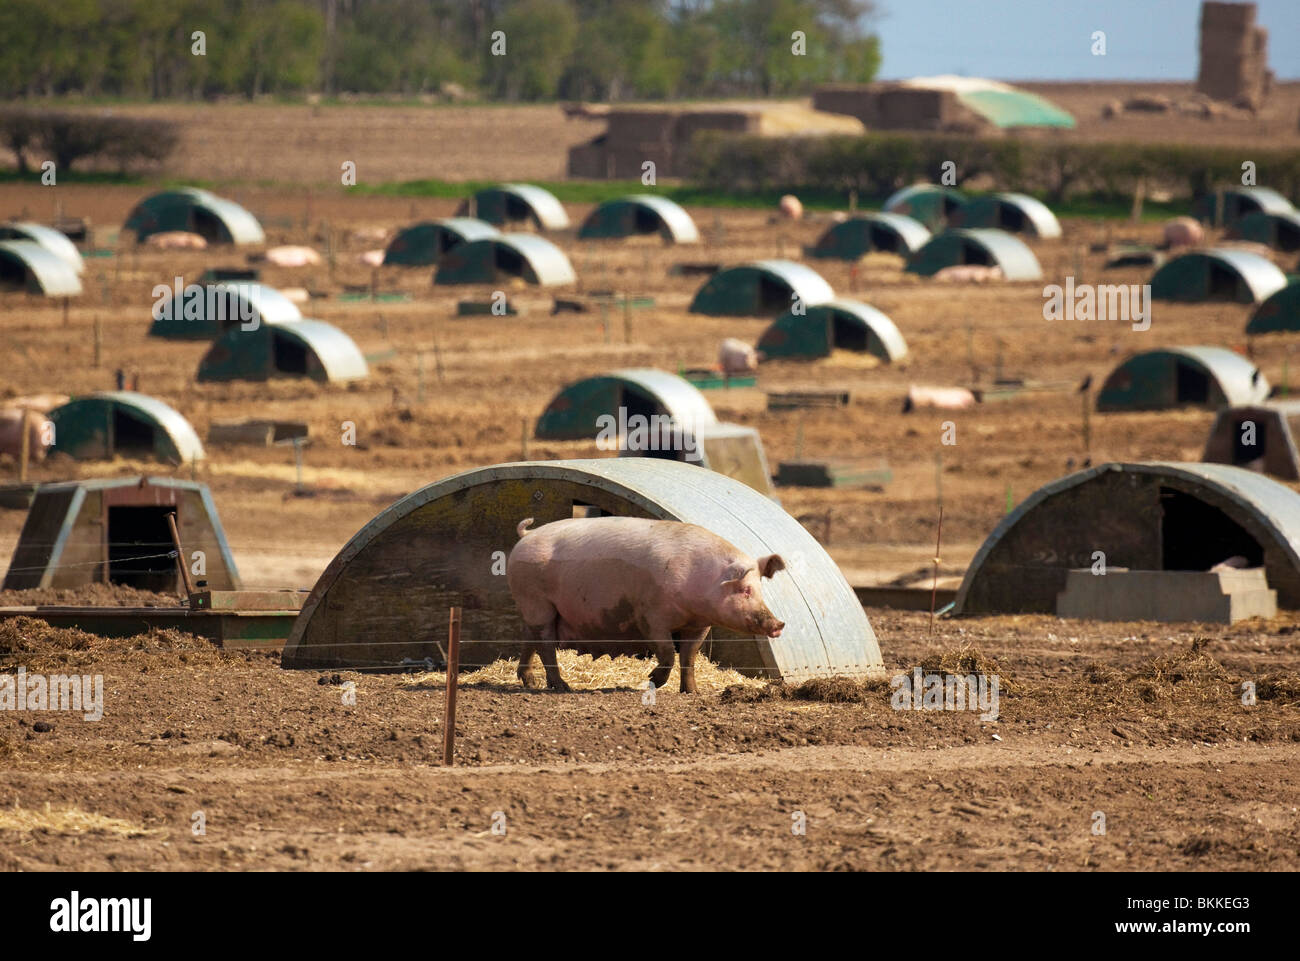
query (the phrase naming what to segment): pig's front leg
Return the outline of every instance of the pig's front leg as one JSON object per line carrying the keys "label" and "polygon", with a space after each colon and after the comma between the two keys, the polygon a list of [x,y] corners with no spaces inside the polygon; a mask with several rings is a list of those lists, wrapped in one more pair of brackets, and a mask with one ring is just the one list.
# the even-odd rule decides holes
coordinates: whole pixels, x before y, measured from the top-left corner
{"label": "pig's front leg", "polygon": [[683,638],[679,645],[680,681],[680,692],[692,694],[697,693],[694,666],[695,658],[709,634],[711,628],[706,626],[701,630],[697,631],[689,629],[682,632]]}

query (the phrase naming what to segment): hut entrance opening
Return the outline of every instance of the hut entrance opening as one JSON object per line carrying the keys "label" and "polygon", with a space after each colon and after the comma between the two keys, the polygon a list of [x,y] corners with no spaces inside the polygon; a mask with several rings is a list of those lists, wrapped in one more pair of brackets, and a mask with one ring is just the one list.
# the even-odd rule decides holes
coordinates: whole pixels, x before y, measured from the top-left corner
{"label": "hut entrance opening", "polygon": [[850,318],[834,312],[833,317],[832,343],[835,348],[861,352],[865,352],[868,348],[868,331],[864,324],[856,323]]}
{"label": "hut entrance opening", "polygon": [[26,270],[18,258],[7,258],[0,258],[0,288],[13,289],[23,289],[26,285]]}
{"label": "hut entrance opening", "polygon": [[113,444],[115,452],[128,456],[148,454],[154,450],[154,431],[151,425],[115,406],[113,414]]}
{"label": "hut entrance opening", "polygon": [[308,369],[307,356],[308,352],[306,346],[293,338],[277,333],[273,336],[274,365],[277,372],[288,374],[306,374]]}
{"label": "hut entrance opening", "polygon": [[1236,296],[1238,279],[1235,273],[1219,263],[1213,261],[1209,264],[1208,293],[1209,299],[1235,300]]}
{"label": "hut entrance opening", "polygon": [[652,210],[637,205],[634,209],[634,230],[636,234],[643,235],[656,233],[659,229],[659,218]]}
{"label": "hut entrance opening", "polygon": [[[645,436],[641,438],[633,437],[623,437],[622,444],[639,444],[645,448],[637,451],[643,456],[672,460],[680,459],[672,441],[676,439],[669,431],[668,424],[670,417],[654,398],[632,387],[625,387],[622,394],[622,405],[626,411],[626,422],[632,431],[640,429]],[[644,419],[644,427],[640,426],[642,422],[634,420],[638,415]],[[648,442],[648,446],[642,445],[642,441]]]}
{"label": "hut entrance opening", "polygon": [[1264,461],[1267,451],[1267,440],[1270,432],[1263,423],[1256,423],[1248,438],[1242,424],[1235,425],[1233,429],[1233,465],[1244,467],[1251,466]]}
{"label": "hut entrance opening", "polygon": [[1245,556],[1248,566],[1262,566],[1264,558],[1263,549],[1251,535],[1219,509],[1183,492],[1162,487],[1160,491],[1162,559],[1162,569],[1177,571],[1203,571],[1236,555]]}
{"label": "hut entrance opening", "polygon": [[977,244],[965,243],[963,249],[962,263],[966,265],[994,266],[995,262],[992,254],[985,248]]}
{"label": "hut entrance opening", "polygon": [[107,526],[109,582],[145,590],[163,593],[174,590],[176,582],[175,563],[168,553],[173,549],[167,517],[175,507],[152,506],[111,506],[107,508],[108,517]]}
{"label": "hut entrance opening", "polygon": [[783,282],[761,275],[759,279],[758,302],[759,313],[766,314],[788,311],[794,302],[790,288]]}
{"label": "hut entrance opening", "polygon": [[201,208],[194,208],[191,214],[193,231],[201,236],[210,243],[219,243],[223,240],[224,230],[220,219],[210,212]]}
{"label": "hut entrance opening", "polygon": [[495,264],[497,269],[513,276],[525,277],[525,262],[523,257],[515,250],[503,244],[495,244]]}
{"label": "hut entrance opening", "polygon": [[1176,402],[1180,404],[1202,404],[1208,402],[1210,387],[1208,374],[1195,365],[1179,360],[1176,364]]}
{"label": "hut entrance opening", "polygon": [[872,246],[876,251],[893,252],[899,252],[901,237],[877,224],[872,226],[870,232]]}

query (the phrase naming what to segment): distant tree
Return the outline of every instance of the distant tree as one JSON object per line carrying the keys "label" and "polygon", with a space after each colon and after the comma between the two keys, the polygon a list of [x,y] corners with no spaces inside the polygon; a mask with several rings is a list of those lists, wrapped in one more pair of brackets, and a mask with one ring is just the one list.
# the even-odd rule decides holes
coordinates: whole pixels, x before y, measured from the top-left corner
{"label": "distant tree", "polygon": [[507,53],[503,56],[487,55],[490,86],[498,97],[509,100],[535,100],[552,98],[557,95],[560,79],[574,49],[578,33],[578,21],[573,3],[568,0],[517,0],[508,7],[502,15],[489,25],[489,38],[496,29],[505,33]]}

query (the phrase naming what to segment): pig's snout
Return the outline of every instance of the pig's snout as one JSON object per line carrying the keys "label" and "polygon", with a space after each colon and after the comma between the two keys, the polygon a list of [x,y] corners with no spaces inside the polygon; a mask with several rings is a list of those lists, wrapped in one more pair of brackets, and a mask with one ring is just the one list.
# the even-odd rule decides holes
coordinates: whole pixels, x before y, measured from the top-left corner
{"label": "pig's snout", "polygon": [[780,636],[785,625],[783,622],[775,621],[769,629],[767,633],[770,638],[776,638]]}

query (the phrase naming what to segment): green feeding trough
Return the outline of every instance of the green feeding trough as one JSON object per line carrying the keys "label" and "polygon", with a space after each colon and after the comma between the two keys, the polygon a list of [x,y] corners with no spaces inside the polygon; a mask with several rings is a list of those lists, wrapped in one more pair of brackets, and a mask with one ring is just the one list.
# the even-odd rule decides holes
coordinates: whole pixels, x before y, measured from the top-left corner
{"label": "green feeding trough", "polygon": [[421,222],[401,230],[392,240],[385,251],[383,263],[387,265],[406,266],[433,266],[439,263],[446,252],[460,244],[499,237],[501,232],[494,226],[480,219],[465,217],[454,217]]}
{"label": "green feeding trough", "polygon": [[931,231],[940,231],[949,225],[950,220],[966,201],[965,196],[958,190],[948,187],[931,184],[917,184],[898,190],[885,201],[883,208],[885,212],[909,216]]}
{"label": "green feeding trough", "polygon": [[787,260],[764,260],[724,269],[715,274],[702,286],[693,299],[689,308],[690,312],[719,316],[773,316],[792,309],[797,303],[806,307],[832,300],[835,292],[818,273],[805,265]]}
{"label": "green feeding trough", "polygon": [[1287,285],[1286,276],[1268,259],[1253,252],[1227,248],[1211,248],[1187,253],[1171,259],[1154,273],[1150,281],[1151,299],[1190,302],[1223,301],[1249,304],[1260,303]]}
{"label": "green feeding trough", "polygon": [[872,354],[886,364],[903,360],[909,354],[906,342],[897,327],[887,315],[872,306],[854,300],[837,299],[808,308],[802,313],[787,312],[772,323],[762,335],[756,346],[766,359],[813,359],[827,357],[836,349]]}
{"label": "green feeding trough", "polygon": [[594,209],[578,230],[578,239],[614,239],[657,234],[667,243],[698,243],[700,238],[696,225],[685,209],[669,199],[652,195],[632,195],[603,203]]}
{"label": "green feeding trough", "polygon": [[204,190],[195,188],[183,188],[152,195],[141,202],[130,212],[123,229],[134,231],[138,242],[153,234],[172,231],[181,231],[199,234],[211,244],[260,244],[265,242],[263,230],[256,217],[240,205]]}
{"label": "green feeding trough", "polygon": [[854,216],[829,228],[813,246],[804,250],[809,257],[855,261],[871,252],[888,252],[908,257],[923,246],[931,237],[931,232],[919,222],[911,217],[900,213],[879,212]]}

